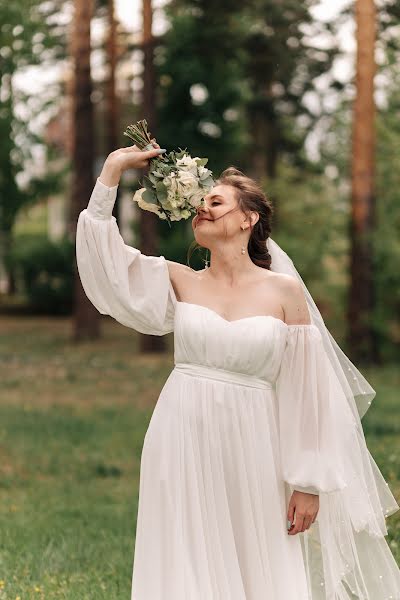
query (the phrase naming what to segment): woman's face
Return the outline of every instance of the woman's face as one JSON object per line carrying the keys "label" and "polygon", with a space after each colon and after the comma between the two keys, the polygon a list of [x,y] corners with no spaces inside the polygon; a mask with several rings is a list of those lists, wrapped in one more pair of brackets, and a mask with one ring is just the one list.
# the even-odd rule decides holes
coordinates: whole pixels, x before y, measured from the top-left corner
{"label": "woman's face", "polygon": [[192,228],[197,243],[207,248],[209,243],[212,239],[222,237],[229,237],[240,234],[240,225],[246,220],[246,216],[239,207],[235,195],[235,189],[231,186],[222,184],[218,184],[213,187],[209,193],[205,196],[204,201],[200,207],[198,207],[196,216],[192,219]]}

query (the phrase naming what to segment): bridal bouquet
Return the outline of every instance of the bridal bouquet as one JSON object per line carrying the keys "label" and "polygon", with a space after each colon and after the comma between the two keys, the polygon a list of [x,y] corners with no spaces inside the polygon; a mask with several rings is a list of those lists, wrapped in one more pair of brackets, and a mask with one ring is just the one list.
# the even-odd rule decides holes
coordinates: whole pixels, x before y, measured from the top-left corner
{"label": "bridal bouquet", "polygon": [[[140,208],[156,213],[160,219],[167,220],[171,228],[171,221],[178,221],[182,219],[188,219],[196,210],[215,183],[212,176],[212,171],[206,168],[208,158],[191,157],[187,150],[179,148],[179,152],[175,150],[151,159],[148,175],[143,178],[142,187],[135,192],[132,200],[137,202]],[[142,120],[133,125],[129,125],[124,134],[132,139],[140,150],[148,150],[154,147],[151,142],[153,138],[147,130],[147,120]]]}

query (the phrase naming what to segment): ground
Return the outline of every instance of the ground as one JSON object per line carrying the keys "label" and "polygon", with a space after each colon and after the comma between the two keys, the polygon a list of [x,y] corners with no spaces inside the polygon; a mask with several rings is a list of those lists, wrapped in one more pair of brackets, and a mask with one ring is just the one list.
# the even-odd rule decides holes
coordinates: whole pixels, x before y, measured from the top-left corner
{"label": "ground", "polygon": [[[137,508],[140,457],[145,431],[159,393],[173,365],[172,336],[168,335],[168,354],[138,355],[137,350],[138,334],[104,316],[102,341],[74,345],[70,340],[72,325],[69,319],[54,319],[23,317],[14,318],[0,317],[0,521],[1,541],[0,570],[0,600],[60,599],[71,600],[119,600],[130,597],[130,590]],[[380,369],[361,369],[378,393],[363,421],[368,447],[399,502],[400,498],[400,425],[398,415],[400,376],[397,364]],[[400,511],[388,518],[388,542],[400,565]]]}

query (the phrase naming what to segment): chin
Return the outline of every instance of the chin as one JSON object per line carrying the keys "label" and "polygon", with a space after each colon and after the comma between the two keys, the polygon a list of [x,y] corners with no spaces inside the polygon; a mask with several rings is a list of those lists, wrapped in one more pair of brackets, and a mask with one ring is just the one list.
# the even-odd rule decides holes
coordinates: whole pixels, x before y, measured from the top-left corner
{"label": "chin", "polygon": [[205,245],[206,241],[210,240],[210,236],[205,233],[207,232],[200,231],[201,227],[200,225],[200,228],[194,229],[194,237],[197,243],[203,246]]}

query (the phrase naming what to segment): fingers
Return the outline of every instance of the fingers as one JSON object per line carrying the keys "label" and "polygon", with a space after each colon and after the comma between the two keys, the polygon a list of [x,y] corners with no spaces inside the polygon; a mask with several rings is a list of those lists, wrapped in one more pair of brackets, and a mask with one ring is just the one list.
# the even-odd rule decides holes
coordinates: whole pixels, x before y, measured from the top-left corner
{"label": "fingers", "polygon": [[[308,530],[315,521],[319,511],[319,499],[314,495],[295,490],[292,494],[289,503],[287,515],[288,520],[292,522],[292,525],[288,531],[289,536]],[[295,521],[293,524],[293,514],[294,513]]]}
{"label": "fingers", "polygon": [[158,144],[155,145],[158,145],[151,150],[143,151],[141,150],[135,145],[124,148],[120,148],[113,153],[117,160],[123,172],[124,171],[131,168],[140,169],[148,168],[150,159],[159,156],[167,150],[159,148]]}
{"label": "fingers", "polygon": [[[160,154],[162,154],[158,151],[161,150],[159,145],[154,139],[154,149],[149,150],[145,151],[141,150],[135,145],[130,146],[126,147],[120,149],[120,152],[129,153],[136,152],[134,153],[140,152],[143,157],[143,159],[148,160],[146,159],[151,158]],[[166,149],[162,149],[163,151],[162,153],[166,152]]]}
{"label": "fingers", "polygon": [[302,531],[302,528],[304,520],[304,516],[302,516],[296,513],[295,523],[293,524],[291,528],[288,532],[288,535],[294,535]]}
{"label": "fingers", "polygon": [[298,533],[303,532],[309,529],[316,517],[313,519],[312,515],[300,514],[296,512],[295,518],[295,522],[288,531],[288,535],[294,535]]}
{"label": "fingers", "polygon": [[[123,152],[141,152],[144,154],[146,154],[146,152],[153,152],[153,150],[144,151],[139,149],[136,145],[135,143],[133,146],[126,146],[126,148],[120,148],[120,151]],[[160,147],[155,140],[153,141],[152,141],[154,148],[154,150],[158,150]]]}
{"label": "fingers", "polygon": [[[291,526],[292,527],[293,527],[294,515],[294,504],[291,502],[290,502],[288,507],[287,518],[289,522],[290,520]],[[288,524],[289,526],[289,523]]]}
{"label": "fingers", "polygon": [[163,153],[166,152],[166,149],[160,149],[159,146],[158,147],[148,151],[142,151],[144,161],[145,160],[147,160],[156,156],[158,156]]}
{"label": "fingers", "polygon": [[121,148],[117,151],[124,153],[128,153],[137,152],[139,151],[139,148],[135,145],[131,145],[133,146],[129,146]]}
{"label": "fingers", "polygon": [[303,528],[302,530],[303,532],[309,529],[312,523],[312,519],[311,517],[307,517],[305,518],[304,519]]}
{"label": "fingers", "polygon": [[156,148],[153,150],[147,151],[143,151],[138,154],[142,155],[140,157],[139,168],[145,168],[149,167],[149,162],[151,158],[159,156],[167,150],[163,149]]}
{"label": "fingers", "polygon": [[290,501],[288,508],[287,516],[288,520],[293,521],[294,517],[294,509],[295,507],[293,503],[291,502]]}

